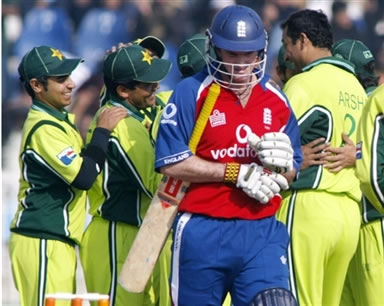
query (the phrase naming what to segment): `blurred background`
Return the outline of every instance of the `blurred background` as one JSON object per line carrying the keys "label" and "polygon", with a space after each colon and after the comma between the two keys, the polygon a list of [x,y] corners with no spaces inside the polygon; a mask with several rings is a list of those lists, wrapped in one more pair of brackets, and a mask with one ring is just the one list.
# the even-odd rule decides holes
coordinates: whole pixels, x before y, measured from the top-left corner
{"label": "blurred background", "polygon": [[[18,298],[11,276],[7,244],[9,236],[9,223],[16,210],[19,169],[17,159],[20,140],[20,131],[31,103],[30,97],[25,93],[18,79],[17,67],[23,55],[33,47],[44,44],[58,48],[69,57],[81,57],[86,60],[74,71],[73,78],[77,86],[69,111],[76,113],[78,128],[84,137],[90,121],[99,106],[98,96],[103,83],[101,64],[106,51],[120,42],[127,42],[149,35],[157,36],[165,43],[167,52],[164,56],[173,62],[172,70],[166,79],[162,81],[160,90],[172,89],[180,79],[176,61],[177,48],[185,39],[197,33],[204,33],[209,26],[214,14],[223,7],[233,4],[243,4],[253,8],[260,15],[269,34],[268,57],[267,71],[276,82],[280,83],[275,73],[276,59],[281,43],[282,32],[279,25],[294,11],[305,8],[320,9],[327,14],[333,28],[335,41],[345,38],[361,40],[370,48],[376,59],[377,74],[381,77],[380,83],[384,83],[384,0],[351,0],[347,1],[335,0],[206,0],[26,0],[2,0],[2,91],[2,224],[2,305],[18,305]],[[79,291],[84,292],[81,272],[79,271]]]}

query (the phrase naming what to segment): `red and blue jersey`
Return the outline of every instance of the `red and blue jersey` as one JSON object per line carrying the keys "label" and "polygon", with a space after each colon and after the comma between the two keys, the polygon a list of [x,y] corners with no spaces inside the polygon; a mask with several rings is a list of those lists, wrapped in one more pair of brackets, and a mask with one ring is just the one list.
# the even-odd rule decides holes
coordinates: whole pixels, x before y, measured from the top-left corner
{"label": "red and blue jersey", "polygon": [[[247,143],[248,134],[254,131],[260,138],[264,133],[281,131],[286,133],[290,137],[295,153],[295,167],[298,172],[302,160],[299,131],[296,119],[284,94],[268,82],[267,76],[260,83],[253,87],[247,106],[242,106],[237,95],[230,90],[222,88],[208,121],[196,150],[196,155],[206,160],[223,163],[236,162],[244,165],[253,162],[260,163],[255,153]],[[195,76],[182,80],[177,86],[163,112],[156,145],[156,158],[155,165],[156,169],[187,159],[193,154],[188,145],[194,126],[213,80],[205,70]],[[279,207],[282,198],[277,194],[267,205],[262,205],[254,199],[247,196],[243,191],[232,184],[218,183],[196,183],[191,185],[178,210],[221,218],[257,219],[273,215]]]}

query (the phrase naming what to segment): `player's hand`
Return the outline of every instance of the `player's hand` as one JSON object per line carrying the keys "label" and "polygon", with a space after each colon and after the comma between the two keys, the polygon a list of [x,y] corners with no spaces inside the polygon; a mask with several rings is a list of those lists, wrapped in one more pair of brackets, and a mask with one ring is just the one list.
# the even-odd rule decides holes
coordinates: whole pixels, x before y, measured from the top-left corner
{"label": "player's hand", "polygon": [[326,157],[332,153],[324,151],[330,146],[330,144],[325,142],[325,138],[320,137],[302,146],[301,147],[302,152],[303,156],[303,161],[301,166],[301,170],[303,170],[311,166],[314,166],[323,165],[327,163]]}
{"label": "player's hand", "polygon": [[262,204],[268,203],[275,195],[279,193],[281,189],[288,189],[288,182],[285,177],[279,174],[271,172],[263,167],[256,164],[255,162],[251,164],[245,164],[240,166],[240,168],[236,186],[240,188],[250,197],[255,199]]}
{"label": "player's hand", "polygon": [[128,114],[127,110],[122,107],[113,107],[109,108],[105,108],[100,112],[97,123],[97,127],[99,127],[107,129],[111,131],[114,129],[120,120],[128,116]]}
{"label": "player's hand", "polygon": [[347,135],[348,134],[343,133],[342,136],[344,142],[344,146],[340,147],[327,147],[326,152],[332,153],[324,158],[328,163],[323,166],[331,172],[336,173],[345,168],[354,166],[356,161],[356,148],[353,142]]}
{"label": "player's hand", "polygon": [[125,43],[120,42],[118,45],[119,46],[112,46],[111,49],[106,50],[106,54],[110,54],[115,52],[119,50],[118,49],[132,45],[132,43],[131,42]]}
{"label": "player's hand", "polygon": [[271,132],[263,135],[260,140],[259,140],[257,135],[253,133],[249,135],[247,140],[249,145],[257,152],[257,155],[263,166],[275,172],[280,173],[285,173],[293,170],[293,150],[290,139],[287,134],[280,132]]}

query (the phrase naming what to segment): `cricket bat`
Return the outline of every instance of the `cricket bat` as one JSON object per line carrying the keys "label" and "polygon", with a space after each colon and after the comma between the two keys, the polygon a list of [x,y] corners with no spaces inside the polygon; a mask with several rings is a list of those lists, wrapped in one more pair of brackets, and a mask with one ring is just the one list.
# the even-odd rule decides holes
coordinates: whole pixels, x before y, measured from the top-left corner
{"label": "cricket bat", "polygon": [[[161,181],[148,209],[138,232],[120,272],[118,281],[123,288],[129,292],[138,293],[143,292],[155,266],[169,233],[178,210],[178,206],[188,189],[190,183],[170,177],[164,176]],[[194,154],[196,149],[220,92],[220,86],[214,82],[210,87],[201,111],[195,125],[189,144],[191,150]]]}

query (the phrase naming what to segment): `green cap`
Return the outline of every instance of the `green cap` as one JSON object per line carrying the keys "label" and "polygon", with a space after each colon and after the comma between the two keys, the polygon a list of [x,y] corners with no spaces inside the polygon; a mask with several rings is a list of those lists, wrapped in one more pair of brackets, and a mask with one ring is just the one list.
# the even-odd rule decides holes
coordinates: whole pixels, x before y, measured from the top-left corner
{"label": "green cap", "polygon": [[137,44],[145,48],[155,52],[158,57],[161,59],[165,52],[165,46],[163,42],[161,40],[154,36],[147,36],[143,38],[139,38],[134,41],[133,40],[133,44]]}
{"label": "green cap", "polygon": [[159,82],[167,75],[171,67],[171,62],[168,60],[156,58],[152,57],[148,51],[139,45],[132,45],[127,47],[123,47],[105,57],[103,71],[105,77],[112,81],[132,81],[132,80],[149,83]]}
{"label": "green cap", "polygon": [[337,57],[342,58],[351,62],[355,66],[355,70],[357,74],[362,74],[367,75],[373,77],[377,76],[371,71],[367,70],[364,66],[369,63],[375,60],[375,59],[368,47],[362,42],[358,40],[346,39],[342,39],[333,44],[332,51],[333,56]]}
{"label": "green cap", "polygon": [[184,77],[188,77],[202,70],[202,69],[207,63],[205,57],[206,40],[207,36],[200,34],[196,34],[182,43],[178,49],[177,60],[179,70]]}
{"label": "green cap", "polygon": [[70,75],[80,62],[83,62],[83,60],[78,58],[74,59],[67,59],[62,53],[62,52],[55,48],[47,46],[38,46],[40,47],[35,47],[25,55],[19,65],[18,70],[20,77],[22,81],[28,81],[33,78],[38,78],[44,76],[57,76]]}
{"label": "green cap", "polygon": [[285,67],[287,69],[294,70],[295,68],[294,63],[285,59],[285,47],[282,45],[279,50],[278,57],[278,66],[283,67]]}

